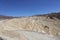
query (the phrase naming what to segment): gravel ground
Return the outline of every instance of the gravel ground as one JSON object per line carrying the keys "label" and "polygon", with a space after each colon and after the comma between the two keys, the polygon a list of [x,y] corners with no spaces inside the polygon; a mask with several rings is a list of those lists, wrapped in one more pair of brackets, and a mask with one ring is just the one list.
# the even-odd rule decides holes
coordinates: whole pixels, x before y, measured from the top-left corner
{"label": "gravel ground", "polygon": [[[31,31],[23,31],[21,30],[19,31],[19,30],[18,31],[5,31],[3,32],[3,35],[0,35],[0,37],[2,37],[3,38],[3,40],[60,40],[59,38],[52,35],[44,34],[45,33],[31,32]],[[14,34],[12,35],[13,37],[11,37],[11,35],[13,32]],[[20,35],[20,37],[19,36],[17,37],[17,35]],[[10,33],[10,32],[12,32]],[[18,34],[16,35],[16,34]]]}

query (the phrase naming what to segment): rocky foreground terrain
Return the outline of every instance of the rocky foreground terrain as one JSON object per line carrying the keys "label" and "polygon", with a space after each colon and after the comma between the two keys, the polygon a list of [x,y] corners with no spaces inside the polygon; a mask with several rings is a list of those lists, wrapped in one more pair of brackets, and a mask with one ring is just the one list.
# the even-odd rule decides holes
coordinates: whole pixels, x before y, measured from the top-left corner
{"label": "rocky foreground terrain", "polygon": [[30,17],[24,17],[16,18],[8,19],[8,18],[0,21],[0,40],[60,40],[60,13],[55,13],[51,14],[39,15],[28,16]]}

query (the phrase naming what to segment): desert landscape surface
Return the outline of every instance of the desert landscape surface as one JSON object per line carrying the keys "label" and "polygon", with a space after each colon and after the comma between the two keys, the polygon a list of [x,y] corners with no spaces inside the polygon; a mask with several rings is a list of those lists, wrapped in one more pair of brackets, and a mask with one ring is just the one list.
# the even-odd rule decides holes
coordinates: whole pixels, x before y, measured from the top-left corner
{"label": "desert landscape surface", "polygon": [[3,16],[5,17],[1,16],[0,19],[0,40],[60,40],[60,13],[54,13],[50,14],[38,15],[36,15],[25,17],[11,17],[5,16],[7,17]]}

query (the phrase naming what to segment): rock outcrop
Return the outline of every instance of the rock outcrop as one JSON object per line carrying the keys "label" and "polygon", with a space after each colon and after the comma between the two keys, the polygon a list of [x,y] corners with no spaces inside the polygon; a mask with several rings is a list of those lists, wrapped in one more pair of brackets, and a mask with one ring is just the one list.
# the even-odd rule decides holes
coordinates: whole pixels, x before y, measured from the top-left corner
{"label": "rock outcrop", "polygon": [[[46,14],[46,15],[42,15],[40,16],[40,15],[31,16],[31,17],[14,18],[15,19],[5,20],[5,21],[2,21],[0,22],[0,34],[3,34],[3,33],[6,34],[3,32],[4,30],[7,31],[6,33],[8,33],[8,34],[11,33],[11,35],[10,36],[13,36],[15,34],[17,35],[16,33],[13,33],[12,31],[15,31],[16,30],[17,31],[17,30],[20,30],[20,31],[29,31],[29,32],[45,33],[45,34],[54,35],[54,36],[59,36],[60,37],[60,13],[56,13],[56,14]],[[28,40],[23,37],[25,40]],[[18,35],[21,35],[22,33]],[[17,36],[17,37],[20,37],[20,36]],[[3,30],[2,32],[1,30]],[[7,30],[8,30],[8,31]],[[10,31],[11,31],[11,32]],[[12,33],[11,32],[12,32]],[[22,39],[23,40],[23,39]]]}

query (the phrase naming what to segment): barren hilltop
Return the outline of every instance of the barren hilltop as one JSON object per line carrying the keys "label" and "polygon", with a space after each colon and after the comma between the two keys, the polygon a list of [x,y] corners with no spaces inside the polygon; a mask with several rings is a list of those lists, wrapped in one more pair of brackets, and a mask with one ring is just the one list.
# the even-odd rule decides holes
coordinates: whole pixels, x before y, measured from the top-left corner
{"label": "barren hilltop", "polygon": [[[26,33],[25,31],[27,31],[28,33],[26,35],[29,34],[29,32],[43,33],[45,35],[45,34],[52,35],[57,37],[59,37],[59,39],[58,40],[60,39],[60,13],[51,13],[51,14],[44,14],[44,15],[33,15],[33,16],[29,16],[29,17],[21,17],[19,18],[19,17],[18,18],[9,19],[9,17],[7,17],[7,20],[5,20],[0,22],[0,34],[8,36],[8,37],[15,37],[13,35],[15,35],[18,39],[17,40],[24,40],[24,39],[26,40],[29,39],[28,37],[27,39],[24,37],[22,35],[21,37],[23,37],[23,38],[20,39],[20,36],[17,36],[17,35],[20,35],[18,32],[15,32],[15,31],[19,31],[20,30],[20,33],[24,34],[23,33]],[[51,39],[51,40],[57,40],[57,39]],[[0,18],[5,18],[5,17],[0,17]],[[30,39],[30,40],[35,40],[35,39]],[[38,40],[41,40],[38,38]],[[45,39],[45,40],[48,40],[48,39]],[[33,35],[34,33],[32,33]],[[41,34],[38,34],[41,35]],[[11,35],[11,34],[13,34]],[[46,36],[46,37],[48,37]],[[9,20],[8,19],[9,19]],[[18,33],[18,34],[17,34]],[[29,36],[28,36],[29,37]],[[43,38],[42,38],[43,39]],[[37,40],[37,39],[36,39]],[[49,39],[50,40],[50,39]]]}

